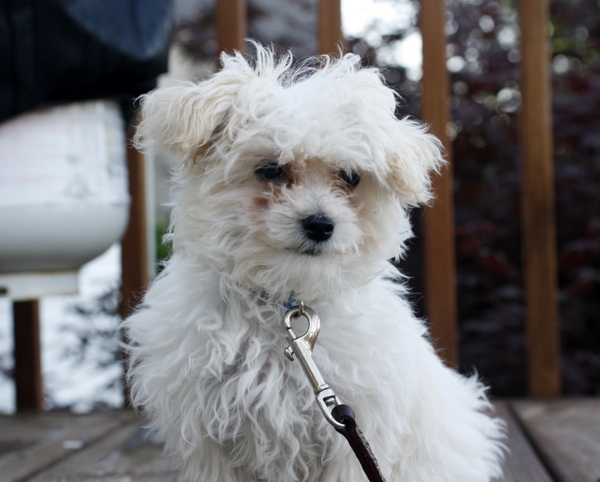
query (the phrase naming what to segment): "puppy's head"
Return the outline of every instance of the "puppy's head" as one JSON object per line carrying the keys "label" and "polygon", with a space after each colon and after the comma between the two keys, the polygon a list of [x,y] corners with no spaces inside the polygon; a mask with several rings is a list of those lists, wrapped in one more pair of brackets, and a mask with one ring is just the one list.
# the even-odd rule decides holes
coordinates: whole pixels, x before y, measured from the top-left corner
{"label": "puppy's head", "polygon": [[275,299],[284,299],[291,290],[307,301],[365,284],[386,268],[387,260],[401,254],[403,242],[410,234],[405,210],[430,200],[430,173],[442,164],[438,142],[414,121],[395,118],[395,94],[384,85],[376,69],[360,69],[358,56],[349,54],[340,59],[322,58],[318,67],[291,68],[290,56],[277,60],[272,52],[257,45],[257,58],[253,66],[241,54],[222,56],[223,70],[204,82],[156,90],[143,98],[138,143],[168,149],[179,155],[180,163],[173,221],[174,249],[184,255],[204,258],[229,281],[266,293]]}

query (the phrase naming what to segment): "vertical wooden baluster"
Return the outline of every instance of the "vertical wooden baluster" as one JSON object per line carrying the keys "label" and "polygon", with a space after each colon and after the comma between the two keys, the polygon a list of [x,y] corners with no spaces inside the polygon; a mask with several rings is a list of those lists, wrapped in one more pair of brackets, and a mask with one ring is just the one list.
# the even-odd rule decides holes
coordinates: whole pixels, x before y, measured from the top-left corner
{"label": "vertical wooden baluster", "polygon": [[[133,312],[136,306],[141,300],[150,280],[150,276],[148,263],[149,255],[146,207],[145,159],[143,154],[132,146],[131,141],[134,127],[132,127],[128,136],[127,149],[127,161],[130,197],[131,201],[128,227],[121,242],[121,264],[122,268],[121,281],[121,300],[119,310],[121,316],[124,320]],[[124,387],[125,404],[129,406],[129,390]],[[124,365],[126,365],[126,354],[122,353]]]}
{"label": "vertical wooden baluster", "polygon": [[217,40],[219,52],[226,52],[231,54],[235,50],[245,52],[245,46],[244,40],[247,34],[247,9],[245,0],[217,0],[216,7],[216,18]]}
{"label": "vertical wooden baluster", "polygon": [[140,152],[131,145],[132,129],[127,144],[127,162],[129,181],[129,188],[131,201],[129,223],[121,243],[122,277],[122,284],[121,288],[122,298],[120,312],[123,318],[129,316],[140,300],[149,282],[148,249],[147,231],[145,183],[145,161],[144,154]]}
{"label": "vertical wooden baluster", "polygon": [[16,405],[17,411],[43,411],[43,384],[41,370],[40,318],[39,313],[39,300],[28,300],[26,301],[14,301],[13,306],[14,336],[14,376],[16,391]]}
{"label": "vertical wooden baluster", "polygon": [[560,395],[560,374],[557,294],[557,274],[555,210],[551,106],[551,91],[549,63],[549,4],[547,0],[520,0],[519,7],[521,29],[522,123],[522,187],[523,191],[522,204],[523,221],[526,309],[526,326],[528,339],[529,391],[532,396],[549,397]]}
{"label": "vertical wooden baluster", "polygon": [[447,158],[450,163],[443,171],[441,176],[434,176],[433,186],[436,196],[434,204],[425,209],[424,230],[426,305],[427,317],[431,326],[431,334],[435,347],[448,365],[457,366],[459,359],[457,339],[456,257],[454,232],[453,185],[451,161],[451,145],[446,129],[450,118],[449,95],[449,77],[446,67],[445,0],[423,0],[421,4],[420,23],[423,40],[423,69],[421,110],[423,120],[431,126],[431,130],[443,143]]}
{"label": "vertical wooden baluster", "polygon": [[341,8],[341,0],[319,0],[318,7],[318,46],[320,54],[337,54],[340,50],[345,51],[346,47],[342,29]]}

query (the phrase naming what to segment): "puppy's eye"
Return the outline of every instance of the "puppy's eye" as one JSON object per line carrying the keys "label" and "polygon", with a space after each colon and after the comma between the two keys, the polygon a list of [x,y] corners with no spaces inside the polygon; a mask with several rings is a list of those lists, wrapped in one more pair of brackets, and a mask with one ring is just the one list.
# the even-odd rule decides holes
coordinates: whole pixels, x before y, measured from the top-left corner
{"label": "puppy's eye", "polygon": [[341,170],[339,174],[340,179],[347,185],[352,188],[356,187],[359,183],[361,178],[359,174],[355,171],[353,171],[349,173],[345,171]]}
{"label": "puppy's eye", "polygon": [[255,173],[261,178],[268,181],[275,181],[280,179],[284,177],[285,173],[284,169],[280,165],[276,163],[271,163],[256,169]]}

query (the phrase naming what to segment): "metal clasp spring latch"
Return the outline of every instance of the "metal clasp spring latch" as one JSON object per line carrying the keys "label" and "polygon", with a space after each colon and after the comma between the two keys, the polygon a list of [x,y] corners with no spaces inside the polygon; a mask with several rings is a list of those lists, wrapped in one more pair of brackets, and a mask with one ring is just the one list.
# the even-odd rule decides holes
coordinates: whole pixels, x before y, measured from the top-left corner
{"label": "metal clasp spring latch", "polygon": [[[294,354],[300,362],[303,370],[312,386],[316,400],[326,420],[338,430],[343,430],[345,425],[337,421],[332,415],[331,410],[336,406],[342,403],[323,378],[312,358],[312,352],[318,336],[320,328],[320,319],[314,310],[305,306],[301,300],[299,306],[289,309],[285,315],[284,322],[290,344],[285,351],[286,356],[291,360],[294,360]],[[304,317],[308,322],[308,329],[303,335],[297,336],[291,325],[292,318]]]}

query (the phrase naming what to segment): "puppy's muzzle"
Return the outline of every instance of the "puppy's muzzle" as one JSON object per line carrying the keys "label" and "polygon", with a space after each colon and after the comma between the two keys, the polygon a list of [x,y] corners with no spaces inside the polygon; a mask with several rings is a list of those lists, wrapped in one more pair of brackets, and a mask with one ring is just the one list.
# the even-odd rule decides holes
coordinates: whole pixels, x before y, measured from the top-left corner
{"label": "puppy's muzzle", "polygon": [[301,221],[302,228],[305,236],[312,241],[319,243],[326,241],[331,237],[334,231],[334,223],[330,218],[322,214],[316,214],[304,218]]}

